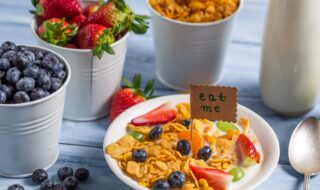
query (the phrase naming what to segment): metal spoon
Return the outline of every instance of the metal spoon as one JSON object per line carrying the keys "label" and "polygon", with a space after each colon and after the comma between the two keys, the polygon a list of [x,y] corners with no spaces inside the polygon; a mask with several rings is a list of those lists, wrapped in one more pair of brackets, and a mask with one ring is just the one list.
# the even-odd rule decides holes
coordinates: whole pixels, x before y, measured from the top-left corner
{"label": "metal spoon", "polygon": [[320,172],[320,125],[315,117],[310,117],[299,123],[297,127],[294,131],[291,137],[289,145],[289,160],[294,169],[298,172],[304,175],[304,190],[309,190],[309,184],[310,176]]}

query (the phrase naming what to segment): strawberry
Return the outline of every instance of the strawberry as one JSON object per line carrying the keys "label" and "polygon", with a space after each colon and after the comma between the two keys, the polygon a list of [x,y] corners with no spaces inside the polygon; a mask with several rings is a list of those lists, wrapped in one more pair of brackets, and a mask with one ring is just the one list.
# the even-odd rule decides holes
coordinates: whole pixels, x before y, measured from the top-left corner
{"label": "strawberry", "polygon": [[114,54],[114,52],[110,44],[111,44],[115,41],[114,37],[111,33],[111,30],[106,28],[107,27],[97,24],[90,24],[85,26],[77,33],[76,40],[77,46],[81,49],[93,49],[93,54],[98,56],[100,59],[102,56],[104,51],[105,51],[111,54]]}
{"label": "strawberry", "polygon": [[67,20],[71,19],[77,15],[79,15],[82,11],[80,3],[78,0],[32,0],[32,3],[36,9],[37,10],[29,11],[32,13],[39,16],[43,17],[45,20],[56,17],[57,18],[66,18]]}
{"label": "strawberry", "polygon": [[132,119],[130,123],[136,126],[150,126],[155,125],[164,124],[171,121],[175,119],[177,114],[177,110],[175,106],[172,104],[168,102],[168,103],[163,104],[160,106],[141,116]]}
{"label": "strawberry", "polygon": [[239,155],[239,160],[242,165],[242,166],[247,167],[253,166],[254,165],[260,163],[260,153],[257,151],[255,146],[246,135],[242,134],[241,134],[238,139],[236,145],[237,151]]}
{"label": "strawberry", "polygon": [[45,21],[39,26],[37,31],[39,36],[44,40],[52,44],[63,46],[69,42],[76,34],[78,30],[78,26],[74,24],[70,24],[63,19],[57,18],[52,18]]}
{"label": "strawberry", "polygon": [[121,113],[130,107],[153,97],[154,89],[153,90],[154,80],[150,80],[143,91],[142,91],[140,87],[141,79],[141,74],[137,74],[133,77],[133,81],[131,82],[125,79],[125,81],[126,87],[125,87],[118,91],[113,95],[110,116],[110,121],[112,121]]}
{"label": "strawberry", "polygon": [[[89,4],[88,6],[83,9],[83,14],[87,17],[96,12],[100,7],[102,5],[101,2],[94,2],[94,3]],[[104,3],[104,1],[102,1],[103,5]]]}
{"label": "strawberry", "polygon": [[112,0],[102,5],[95,13],[90,15],[87,19],[84,24],[100,24],[105,26],[109,28],[113,28],[113,32],[115,36],[116,36],[124,31],[132,31],[138,34],[145,34],[148,28],[148,24],[145,20],[149,17],[141,15],[135,15],[129,6],[125,2],[124,0]]}
{"label": "strawberry", "polygon": [[81,27],[84,22],[85,21],[87,17],[85,15],[81,14],[76,16],[69,22],[73,24],[73,23],[77,25],[79,27]]}
{"label": "strawberry", "polygon": [[202,178],[207,180],[208,183],[210,187],[211,187],[215,190],[227,190],[231,182],[232,182],[233,176],[221,170],[219,170],[211,168],[202,168],[194,166],[190,164],[190,168],[192,172],[198,180]]}

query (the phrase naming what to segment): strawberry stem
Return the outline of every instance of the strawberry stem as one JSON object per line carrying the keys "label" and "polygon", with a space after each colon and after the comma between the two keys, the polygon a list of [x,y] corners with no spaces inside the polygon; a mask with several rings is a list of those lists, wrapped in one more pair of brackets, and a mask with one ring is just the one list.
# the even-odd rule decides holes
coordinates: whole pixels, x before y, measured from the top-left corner
{"label": "strawberry stem", "polygon": [[112,31],[110,29],[106,29],[105,31],[104,29],[102,36],[101,34],[95,46],[93,49],[93,54],[97,56],[100,60],[102,57],[104,52],[106,52],[110,54],[114,55],[115,53],[112,47],[111,46],[112,43],[114,43],[115,39],[113,35],[112,36]]}
{"label": "strawberry stem", "polygon": [[49,21],[45,21],[43,24],[45,29],[44,33],[41,36],[41,38],[48,42],[59,46],[63,46],[69,42],[77,33],[78,32],[78,28],[76,24],[70,24],[66,26],[64,26],[64,19],[61,19],[59,22],[53,23]]}
{"label": "strawberry stem", "polygon": [[153,95],[155,90],[154,89],[154,81],[153,79],[149,81],[143,91],[141,89],[141,74],[137,74],[139,73],[135,74],[132,80],[132,81],[127,80],[129,79],[124,78],[125,87],[133,89],[135,92],[137,94],[145,98],[146,99],[150,99],[154,97]]}

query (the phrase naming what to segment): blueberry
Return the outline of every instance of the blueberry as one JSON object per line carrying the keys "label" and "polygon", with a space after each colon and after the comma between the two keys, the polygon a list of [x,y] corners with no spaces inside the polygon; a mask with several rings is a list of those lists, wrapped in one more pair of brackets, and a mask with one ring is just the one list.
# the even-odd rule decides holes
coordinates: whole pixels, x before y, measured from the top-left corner
{"label": "blueberry", "polygon": [[[27,50],[23,51],[22,52],[22,54],[27,57],[30,62],[32,62],[36,60],[35,54],[31,51]],[[21,54],[21,53],[18,53],[18,55]]]}
{"label": "blueberry", "polygon": [[20,78],[21,73],[18,68],[14,67],[13,67],[9,69],[6,74],[6,80],[13,85],[15,85],[18,81]]}
{"label": "blueberry", "polygon": [[5,58],[1,58],[0,61],[0,70],[7,71],[11,66],[11,64],[9,60]]}
{"label": "blueberry", "polygon": [[58,78],[62,81],[64,81],[66,77],[67,74],[65,74],[67,73],[63,70],[55,72],[54,71],[53,77]]}
{"label": "blueberry", "polygon": [[0,49],[0,58],[2,56],[5,51],[2,49]]}
{"label": "blueberry", "polygon": [[59,179],[63,181],[65,178],[73,176],[73,169],[69,167],[62,167],[64,168],[60,168],[57,172],[57,177],[58,175]]}
{"label": "blueberry", "polygon": [[3,51],[15,50],[16,48],[16,46],[13,42],[7,41],[5,42],[1,45],[1,49],[5,50]]}
{"label": "blueberry", "polygon": [[159,179],[153,183],[152,190],[170,190],[170,186],[168,182],[166,180],[162,179]]}
{"label": "blueberry", "polygon": [[75,177],[81,182],[86,181],[89,177],[90,174],[88,169],[84,168],[81,168],[77,169],[75,173]]}
{"label": "blueberry", "polygon": [[59,184],[55,184],[52,190],[65,190],[65,187],[63,185]]}
{"label": "blueberry", "polygon": [[0,71],[0,79],[2,79],[6,74],[6,72],[1,70]]}
{"label": "blueberry", "polygon": [[28,92],[34,89],[35,87],[35,80],[33,78],[29,77],[23,77],[25,78],[21,78],[16,84],[16,89],[19,91],[23,91]]}
{"label": "blueberry", "polygon": [[14,185],[9,186],[7,190],[24,190],[24,187],[18,184],[14,184]]}
{"label": "blueberry", "polygon": [[16,62],[17,56],[17,52],[12,50],[6,52],[0,57],[3,58],[8,59],[12,64]]}
{"label": "blueberry", "polygon": [[37,66],[29,66],[31,67],[26,67],[28,68],[24,69],[23,73],[25,77],[31,77],[35,79],[38,77],[39,73],[39,67]]}
{"label": "blueberry", "polygon": [[78,180],[74,177],[69,177],[65,179],[64,179],[63,183],[67,190],[75,190],[77,188],[78,184]]}
{"label": "blueberry", "polygon": [[189,155],[189,154],[191,150],[191,146],[189,142],[190,141],[188,141],[184,139],[179,141],[178,140],[177,147],[177,151],[181,153],[181,155]]}
{"label": "blueberry", "polygon": [[44,51],[38,50],[36,50],[35,53],[35,58],[38,60],[42,60],[43,59],[45,55]]}
{"label": "blueberry", "polygon": [[205,146],[199,150],[197,156],[198,159],[201,159],[206,161],[207,160],[211,157],[212,153],[212,151],[210,147],[209,146]]}
{"label": "blueberry", "polygon": [[42,182],[40,186],[40,190],[52,190],[52,189],[54,186],[54,182],[50,180],[46,180]]}
{"label": "blueberry", "polygon": [[161,126],[157,126],[153,128],[149,133],[149,139],[154,140],[159,139],[161,136],[163,131]]}
{"label": "blueberry", "polygon": [[132,160],[134,160],[136,162],[142,162],[146,161],[148,156],[146,151],[143,149],[137,149],[133,151],[132,154]]}
{"label": "blueberry", "polygon": [[23,51],[27,50],[27,47],[23,46],[18,46],[13,50],[20,52],[18,51]]}
{"label": "blueberry", "polygon": [[0,85],[0,90],[4,91],[6,93],[6,97],[8,98],[12,97],[15,92],[15,88],[12,86],[7,84],[4,84]]}
{"label": "blueberry", "polygon": [[45,91],[41,88],[35,88],[30,92],[29,96],[30,94],[30,99],[33,101],[43,98],[47,96],[46,91]]}
{"label": "blueberry", "polygon": [[41,74],[41,72],[40,72],[37,78],[37,85],[45,90],[49,90],[51,86],[51,79],[49,75],[45,74]]}
{"label": "blueberry", "polygon": [[186,120],[182,120],[181,123],[183,125],[187,128],[188,128],[191,122],[191,120],[189,119],[184,119]]}
{"label": "blueberry", "polygon": [[52,64],[51,69],[51,70],[55,72],[59,71],[64,70],[64,64],[62,63],[58,63],[56,64]]}
{"label": "blueberry", "polygon": [[45,97],[49,96],[51,93],[47,91],[45,91]]}
{"label": "blueberry", "polygon": [[52,92],[54,92],[59,89],[62,85],[62,81],[60,79],[56,78],[51,78],[51,88],[50,88]]}
{"label": "blueberry", "polygon": [[26,92],[22,91],[19,91],[15,93],[14,98],[14,102],[17,103],[21,103],[30,102],[30,98],[28,94]]}
{"label": "blueberry", "polygon": [[42,64],[43,68],[48,69],[50,69],[54,71],[53,68],[58,67],[55,65],[59,64],[59,60],[57,56],[52,53],[47,53],[49,54],[46,54],[44,58],[43,57],[43,61]]}
{"label": "blueberry", "polygon": [[0,90],[0,104],[4,104],[6,102],[7,98],[6,93],[4,91]]}
{"label": "blueberry", "polygon": [[48,75],[50,78],[51,76],[50,72],[44,69],[39,69],[39,75]]}
{"label": "blueberry", "polygon": [[42,60],[36,60],[32,62],[29,62],[26,64],[26,68],[33,66],[35,66],[40,67],[42,62],[40,61]]}
{"label": "blueberry", "polygon": [[32,179],[34,183],[39,184],[40,184],[46,180],[48,179],[48,175],[46,171],[42,169],[38,169],[34,171],[32,175]]}
{"label": "blueberry", "polygon": [[28,57],[20,52],[17,55],[16,59],[13,63],[13,65],[20,69],[24,69],[28,63],[33,62],[31,61],[30,61]]}
{"label": "blueberry", "polygon": [[182,187],[182,186],[185,182],[186,179],[185,174],[179,171],[174,171],[176,172],[173,172],[169,175],[168,182],[170,185],[170,187],[174,188],[178,188]]}

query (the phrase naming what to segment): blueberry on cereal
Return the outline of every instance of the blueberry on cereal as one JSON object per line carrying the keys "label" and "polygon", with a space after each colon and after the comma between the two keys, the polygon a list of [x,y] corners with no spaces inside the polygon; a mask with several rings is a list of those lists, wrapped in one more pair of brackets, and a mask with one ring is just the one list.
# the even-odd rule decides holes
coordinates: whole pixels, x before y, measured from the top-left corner
{"label": "blueberry on cereal", "polygon": [[143,149],[137,149],[133,151],[132,154],[132,160],[136,162],[142,162],[146,161],[148,157],[147,152]]}
{"label": "blueberry on cereal", "polygon": [[155,140],[160,138],[163,132],[162,128],[161,126],[157,126],[153,128],[149,133],[149,139],[151,140]]}
{"label": "blueberry on cereal", "polygon": [[163,179],[158,179],[160,180],[155,181],[153,184],[152,190],[170,190],[170,186],[168,182],[167,181]]}
{"label": "blueberry on cereal", "polygon": [[185,182],[186,179],[185,174],[179,171],[174,171],[176,172],[172,172],[169,176],[168,181],[170,185],[170,187],[174,188],[178,188],[182,187],[182,186]]}
{"label": "blueberry on cereal", "polygon": [[210,147],[209,146],[205,146],[199,150],[197,156],[198,159],[201,159],[206,161],[207,160],[211,157],[212,153],[212,151]]}
{"label": "blueberry on cereal", "polygon": [[183,125],[187,128],[188,128],[191,122],[191,120],[189,119],[184,119],[186,120],[182,120],[181,123]]}
{"label": "blueberry on cereal", "polygon": [[189,142],[190,141],[188,141],[184,139],[179,141],[178,140],[177,147],[177,151],[180,152],[181,155],[189,155],[189,154],[191,150],[191,146]]}

